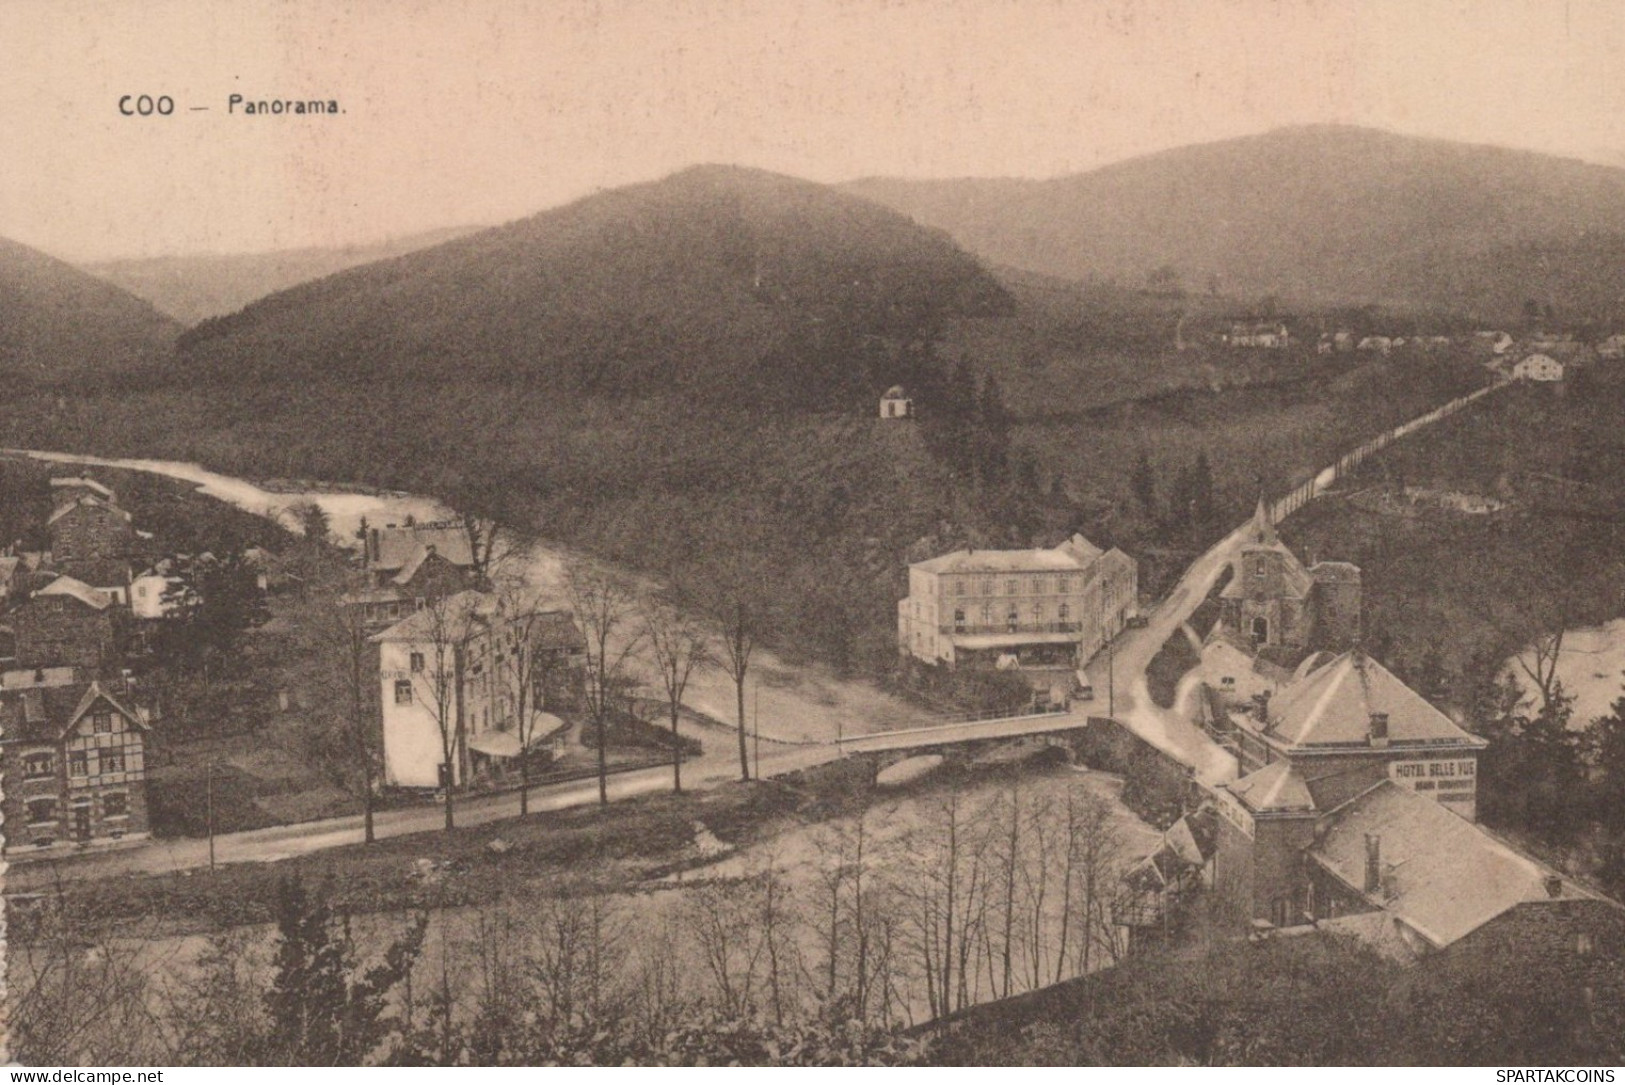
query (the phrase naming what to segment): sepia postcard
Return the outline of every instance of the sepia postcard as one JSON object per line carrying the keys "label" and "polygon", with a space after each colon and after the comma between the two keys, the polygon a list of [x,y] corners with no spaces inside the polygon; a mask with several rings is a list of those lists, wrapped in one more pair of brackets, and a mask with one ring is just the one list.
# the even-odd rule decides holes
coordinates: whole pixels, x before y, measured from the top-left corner
{"label": "sepia postcard", "polygon": [[0,820],[4,893],[1,1049],[14,1080],[155,1082],[211,1067],[1390,1066],[1493,1067],[1496,1082],[1610,1083],[1625,1058],[1625,56],[1625,7],[1607,0],[666,0],[154,0],[20,0],[0,6]]}

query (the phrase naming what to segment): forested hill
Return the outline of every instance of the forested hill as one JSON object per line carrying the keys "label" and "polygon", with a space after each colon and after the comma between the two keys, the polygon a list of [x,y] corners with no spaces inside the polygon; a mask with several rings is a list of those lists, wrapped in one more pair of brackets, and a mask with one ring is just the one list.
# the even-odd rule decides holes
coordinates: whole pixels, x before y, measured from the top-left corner
{"label": "forested hill", "polygon": [[336,379],[523,383],[564,395],[630,397],[675,391],[732,397],[760,394],[804,401],[869,387],[876,339],[915,335],[920,327],[950,316],[1003,313],[1012,303],[998,283],[942,233],[921,228],[899,213],[819,185],[746,168],[696,167],[663,180],[597,194],[561,208],[401,257],[353,269],[272,295],[226,317],[205,321],[182,337],[176,373],[188,380],[273,383]]}
{"label": "forested hill", "polygon": [[1310,126],[1166,151],[1081,174],[1042,181],[987,179],[913,181],[876,178],[845,186],[947,232],[984,260],[1068,278],[1111,278],[1138,286],[1163,268],[1159,285],[1237,296],[1436,307],[1501,320],[1512,319],[1531,298],[1569,318],[1625,315],[1625,171],[1536,153],[1410,137],[1349,126]]}
{"label": "forested hill", "polygon": [[157,311],[151,304],[37,250],[0,237],[0,373],[10,384],[72,386],[92,377],[112,377],[163,362],[183,327]]}
{"label": "forested hill", "polygon": [[350,268],[416,251],[475,232],[479,227],[452,227],[371,245],[283,250],[259,253],[205,254],[116,260],[83,265],[84,270],[154,304],[160,311],[188,325],[236,311],[258,299],[287,288]]}

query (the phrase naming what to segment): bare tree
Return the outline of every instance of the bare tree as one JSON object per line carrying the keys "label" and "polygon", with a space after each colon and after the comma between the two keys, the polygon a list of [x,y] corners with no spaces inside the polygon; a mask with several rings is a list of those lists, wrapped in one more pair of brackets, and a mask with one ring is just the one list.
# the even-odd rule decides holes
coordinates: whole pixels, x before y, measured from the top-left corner
{"label": "bare tree", "polygon": [[[1066,892],[1069,902],[1077,900],[1079,918],[1076,933],[1079,943],[1075,955],[1078,974],[1088,974],[1094,963],[1094,950],[1099,949],[1115,960],[1119,948],[1110,905],[1121,871],[1125,840],[1111,804],[1097,795],[1068,795],[1066,865]],[[1063,929],[1061,950],[1056,975],[1061,975],[1068,951],[1066,941],[1069,931]]]}
{"label": "bare tree", "polygon": [[375,842],[374,816],[376,769],[380,755],[381,725],[374,693],[376,688],[374,663],[376,659],[365,624],[363,607],[356,605],[342,605],[333,608],[334,616],[328,631],[329,642],[340,651],[344,666],[346,715],[344,728],[350,760],[363,810],[364,843]]}
{"label": "bare tree", "polygon": [[459,518],[468,541],[475,585],[479,590],[490,590],[493,584],[493,574],[506,559],[517,555],[529,541],[516,527],[493,518],[479,515],[471,511],[464,511]]}
{"label": "bare tree", "polygon": [[466,671],[470,649],[475,639],[490,631],[483,611],[490,599],[473,591],[429,599],[415,617],[411,627],[409,675],[414,695],[436,725],[440,742],[446,830],[454,828],[453,793],[458,783],[467,737]]}
{"label": "bare tree", "polygon": [[287,675],[290,687],[311,694],[310,703],[318,707],[305,722],[303,737],[308,754],[335,784],[355,794],[362,807],[365,842],[375,841],[374,812],[382,742],[379,695],[378,647],[372,642],[364,607],[354,596],[363,585],[361,576],[328,559],[309,562],[304,600],[288,625],[292,635],[299,638],[297,664]]}
{"label": "bare tree", "polygon": [[738,747],[742,780],[750,780],[750,772],[747,745],[745,694],[748,672],[757,634],[757,623],[754,615],[741,599],[736,596],[723,606],[721,613],[723,627],[721,640],[723,649],[721,662],[735,684],[737,701]]}
{"label": "bare tree", "polygon": [[671,735],[674,791],[681,792],[681,771],[682,751],[679,733],[679,718],[683,698],[692,674],[711,660],[708,638],[699,624],[669,605],[650,603],[643,611],[643,634],[649,645],[652,659],[658,671],[668,707]]}
{"label": "bare tree", "polygon": [[597,738],[599,795],[601,805],[607,805],[607,725],[618,687],[624,684],[639,638],[639,631],[630,625],[636,604],[635,594],[625,580],[588,563],[578,563],[567,572],[567,589],[573,610],[587,640],[587,675],[585,694],[589,711],[593,719]]}
{"label": "bare tree", "polygon": [[503,650],[497,669],[499,682],[511,708],[519,750],[521,816],[528,814],[528,795],[530,784],[531,749],[548,706],[545,702],[550,679],[561,664],[551,634],[570,622],[569,616],[542,596],[519,575],[500,577],[497,586],[497,636]]}

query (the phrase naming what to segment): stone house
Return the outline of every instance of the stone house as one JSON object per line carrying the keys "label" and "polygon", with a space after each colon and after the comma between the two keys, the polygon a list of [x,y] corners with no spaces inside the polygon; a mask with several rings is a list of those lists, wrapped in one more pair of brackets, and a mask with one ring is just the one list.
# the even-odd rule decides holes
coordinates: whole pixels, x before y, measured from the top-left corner
{"label": "stone house", "polygon": [[[505,771],[507,763],[521,755],[513,693],[512,646],[516,630],[504,621],[496,599],[487,593],[465,591],[434,601],[369,639],[377,645],[385,785],[394,787],[433,788],[447,782],[462,787],[478,774]],[[552,712],[579,708],[585,665],[585,639],[571,615],[561,610],[544,616],[532,646],[550,659],[536,668],[539,687],[529,697],[531,709],[547,713],[547,719],[532,721],[531,749],[550,740],[564,725]]]}
{"label": "stone house", "polygon": [[0,691],[0,760],[5,780],[3,805],[7,851],[144,837],[148,831],[145,761],[150,727],[140,713],[126,706],[97,683],[70,683]]}
{"label": "stone house", "polygon": [[134,551],[138,540],[129,513],[111,502],[89,494],[83,494],[69,503],[58,505],[51,514],[48,523],[52,563],[58,569],[71,574],[79,564],[128,558]]}
{"label": "stone house", "polygon": [[107,595],[72,577],[62,576],[32,594],[28,601],[15,609],[9,617],[16,636],[16,661],[20,667],[76,666],[91,674],[106,674],[117,668],[122,661],[120,639],[122,632],[121,611]]}

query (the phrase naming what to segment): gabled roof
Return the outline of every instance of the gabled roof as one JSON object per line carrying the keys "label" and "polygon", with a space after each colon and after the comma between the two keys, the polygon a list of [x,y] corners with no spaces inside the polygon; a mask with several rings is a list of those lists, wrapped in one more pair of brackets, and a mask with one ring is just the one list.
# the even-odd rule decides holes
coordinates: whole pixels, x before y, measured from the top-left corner
{"label": "gabled roof", "polygon": [[1270,706],[1271,736],[1290,745],[1303,746],[1367,745],[1372,714],[1386,713],[1389,748],[1410,745],[1454,745],[1481,749],[1487,743],[1463,730],[1377,662],[1356,650],[1341,655],[1277,694]]}
{"label": "gabled roof", "polygon": [[1261,495],[1257,503],[1249,532],[1232,563],[1232,576],[1221,593],[1221,599],[1245,598],[1246,592],[1243,563],[1247,555],[1262,552],[1273,552],[1283,556],[1283,576],[1286,590],[1297,598],[1307,598],[1313,587],[1313,580],[1296,555],[1280,541],[1271,518],[1269,507]]}
{"label": "gabled roof", "polygon": [[63,562],[64,573],[81,582],[96,588],[125,587],[131,583],[130,567],[128,562],[111,559]]}
{"label": "gabled roof", "polygon": [[59,506],[49,515],[47,525],[53,525],[60,519],[79,508],[88,507],[100,507],[108,509],[127,522],[131,520],[130,513],[110,501],[89,495],[84,495],[73,501]]}
{"label": "gabled roof", "polygon": [[428,642],[441,636],[449,640],[460,640],[477,632],[487,624],[496,607],[495,599],[488,594],[470,590],[456,593],[430,605],[369,638],[373,643],[396,642]]}
{"label": "gabled roof", "polygon": [[[1366,896],[1438,949],[1447,946],[1520,903],[1551,900],[1546,880],[1560,875],[1437,802],[1386,780],[1330,813],[1317,829],[1317,841],[1308,851],[1312,859],[1355,892]],[[1380,871],[1390,881],[1388,892],[1364,893],[1368,836],[1376,838]],[[1563,879],[1558,899],[1596,898],[1594,893]]]}
{"label": "gabled roof", "polygon": [[[450,561],[440,554],[435,543],[419,543],[392,580],[394,584],[403,586],[409,584],[416,576],[424,564],[432,559],[456,566],[460,563]],[[464,567],[472,562],[463,562]]]}
{"label": "gabled roof", "polygon": [[59,742],[76,722],[99,700],[104,700],[142,730],[150,730],[149,725],[95,682],[55,686],[45,685],[0,693],[0,742]]}
{"label": "gabled roof", "polygon": [[34,592],[34,596],[68,596],[98,611],[106,609],[111,603],[110,597],[105,593],[71,576],[59,576],[48,585]]}
{"label": "gabled roof", "polygon": [[1307,783],[1289,760],[1278,760],[1240,779],[1224,786],[1254,813],[1314,812],[1317,808]]}
{"label": "gabled roof", "polygon": [[907,398],[903,386],[899,385],[894,385],[885,392],[882,397],[884,399],[902,399]]}
{"label": "gabled roof", "polygon": [[959,550],[914,564],[913,568],[929,572],[991,573],[1014,572],[1073,572],[1087,570],[1103,553],[1080,534],[1075,535],[1055,548],[1003,550]]}
{"label": "gabled roof", "polygon": [[111,503],[114,499],[114,494],[111,489],[95,480],[85,476],[76,477],[58,477],[49,479],[49,487],[54,488],[80,488],[87,489]]}
{"label": "gabled roof", "polygon": [[532,629],[534,647],[544,651],[581,649],[586,647],[585,635],[569,612],[559,611],[539,615]]}
{"label": "gabled roof", "polygon": [[413,526],[377,529],[377,554],[369,563],[371,568],[379,570],[398,570],[405,566],[427,546],[432,546],[439,555],[458,567],[472,566],[474,561],[468,534],[461,526]]}

